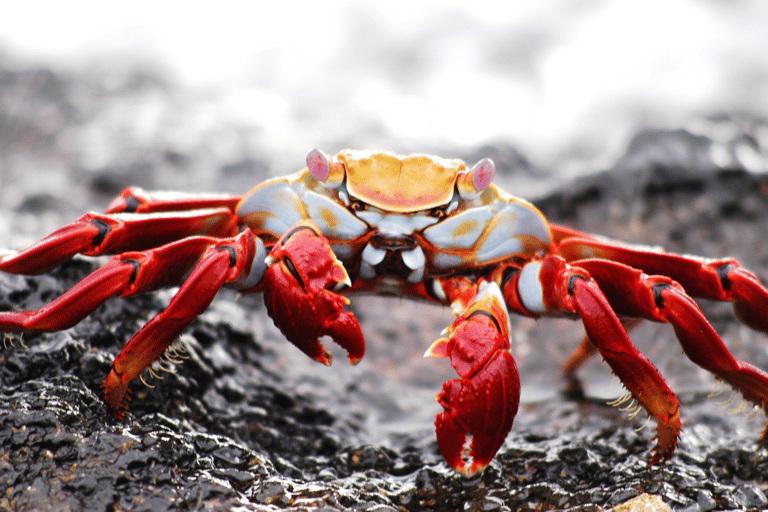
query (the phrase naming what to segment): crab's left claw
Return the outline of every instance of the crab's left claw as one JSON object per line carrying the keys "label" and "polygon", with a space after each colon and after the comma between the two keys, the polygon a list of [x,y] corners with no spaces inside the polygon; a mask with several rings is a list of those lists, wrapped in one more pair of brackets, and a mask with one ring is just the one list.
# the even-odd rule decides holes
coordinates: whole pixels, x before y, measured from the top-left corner
{"label": "crab's left claw", "polygon": [[343,265],[333,253],[328,242],[316,224],[309,219],[299,222],[286,232],[272,249],[267,259],[268,268],[264,276],[263,287],[264,300],[269,314],[285,337],[311,358],[329,366],[332,359],[330,353],[323,347],[318,338],[327,335],[347,351],[350,362],[355,365],[365,354],[364,338],[358,322],[352,313],[342,310],[350,301],[335,291],[350,284],[349,277]]}
{"label": "crab's left claw", "polygon": [[445,410],[436,416],[435,422],[438,445],[445,459],[454,470],[467,476],[471,476],[483,470],[501,447],[512,426],[519,405],[520,383],[516,364],[510,352],[508,315],[498,286],[493,282],[481,284],[479,293],[470,301],[463,314],[447,329],[450,337],[438,339],[424,355],[439,357],[449,357],[460,378],[446,382],[436,399]]}

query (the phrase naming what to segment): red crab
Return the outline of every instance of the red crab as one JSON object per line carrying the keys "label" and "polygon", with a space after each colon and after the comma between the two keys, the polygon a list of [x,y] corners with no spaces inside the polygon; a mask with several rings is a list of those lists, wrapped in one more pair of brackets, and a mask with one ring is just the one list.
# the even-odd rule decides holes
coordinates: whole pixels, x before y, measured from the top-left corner
{"label": "red crab", "polygon": [[581,318],[588,336],[566,365],[572,372],[597,350],[636,401],[659,423],[650,463],[664,462],[673,455],[681,429],[679,402],[657,369],[632,343],[624,327],[638,318],[671,323],[687,356],[763,409],[768,401],[768,374],[733,357],[691,297],[733,302],[738,317],[752,328],[768,333],[768,290],[734,259],[706,259],[612,241],[549,223],[533,205],[493,186],[494,164],[485,158],[469,170],[463,162],[424,155],[401,156],[385,152],[343,151],[331,158],[316,149],[307,156],[307,169],[262,183],[243,196],[143,192],[135,188],[126,189],[103,214],[89,213],[28,248],[0,256],[0,271],[21,274],[43,273],[76,254],[116,256],[56,300],[35,311],[0,312],[0,331],[11,332],[62,330],[73,326],[110,297],[180,286],[167,308],[138,331],[117,356],[102,388],[107,410],[123,419],[130,382],[156,360],[226,284],[242,292],[262,292],[270,315],[289,341],[315,360],[330,366],[331,356],[317,339],[326,334],[347,351],[352,364],[364,357],[365,341],[356,317],[344,310],[349,293],[364,292],[400,295],[451,306],[458,317],[427,350],[427,356],[448,357],[459,378],[446,382],[437,398],[444,411],[436,416],[437,444],[451,468],[468,476],[483,470],[503,444],[518,409],[520,381],[510,349],[509,312],[530,316],[568,316]]}

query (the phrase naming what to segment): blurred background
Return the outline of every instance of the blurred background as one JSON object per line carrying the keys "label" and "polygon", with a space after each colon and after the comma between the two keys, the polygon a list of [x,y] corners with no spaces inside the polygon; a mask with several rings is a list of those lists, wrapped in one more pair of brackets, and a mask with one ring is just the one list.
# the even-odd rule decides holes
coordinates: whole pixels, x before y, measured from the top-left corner
{"label": "blurred background", "polygon": [[[104,89],[125,87],[126,74],[159,82],[120,96],[94,120],[82,119],[66,133],[62,145],[78,145],[77,166],[95,170],[132,144],[184,153],[204,145],[217,160],[230,163],[263,157],[280,175],[301,165],[308,149],[318,146],[332,153],[348,145],[408,151],[437,151],[452,156],[484,144],[505,142],[561,178],[593,171],[623,152],[630,136],[641,126],[695,128],[696,119],[713,114],[743,112],[761,116],[768,112],[768,4],[760,0],[652,0],[641,4],[594,0],[558,0],[532,3],[485,1],[463,2],[391,0],[387,2],[325,1],[248,2],[224,0],[212,4],[142,1],[119,4],[78,0],[64,3],[49,1],[14,2],[4,7],[0,27],[0,61],[8,68],[43,66],[59,73],[100,74]],[[11,117],[20,105],[4,104],[0,110]],[[215,180],[199,176],[198,186]]]}

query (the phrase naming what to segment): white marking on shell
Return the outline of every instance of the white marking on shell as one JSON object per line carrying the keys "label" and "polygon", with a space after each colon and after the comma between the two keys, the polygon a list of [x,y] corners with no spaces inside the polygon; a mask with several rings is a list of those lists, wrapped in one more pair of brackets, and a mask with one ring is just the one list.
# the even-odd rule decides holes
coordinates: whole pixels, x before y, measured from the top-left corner
{"label": "white marking on shell", "polygon": [[423,269],[425,265],[425,255],[421,247],[418,246],[413,249],[409,251],[402,251],[401,254],[402,259],[405,265],[412,270]]}
{"label": "white marking on shell", "polygon": [[268,182],[252,190],[239,205],[237,212],[240,217],[247,218],[248,223],[258,232],[267,231],[279,237],[300,220],[310,218],[318,224],[324,235],[333,240],[352,240],[361,236],[369,230],[368,226],[334,198],[308,189],[300,173]]}
{"label": "white marking on shell", "polygon": [[[439,248],[449,252],[457,252],[458,262],[483,264],[501,260],[513,255],[526,255],[538,249],[546,248],[550,242],[550,234],[548,225],[542,216],[531,206],[520,200],[500,201],[490,205],[466,210],[447,218],[436,225],[425,229],[423,233],[425,239]],[[436,267],[441,270],[450,268],[449,260],[439,261],[438,256],[442,253],[438,252],[435,257]]]}
{"label": "white marking on shell", "polygon": [[407,282],[415,283],[419,282],[423,280],[425,270],[424,267],[422,267],[412,271],[407,278]]}
{"label": "white marking on shell", "polygon": [[435,269],[442,270],[449,269],[461,266],[464,263],[469,261],[456,254],[441,252],[437,252],[433,254],[432,265],[434,265]]}
{"label": "white marking on shell", "polygon": [[363,235],[368,229],[367,225],[359,219],[346,208],[329,198],[320,194],[308,190],[301,197],[307,209],[309,217],[318,225],[325,236],[332,239],[343,240],[351,240]]}
{"label": "white marking on shell", "polygon": [[248,275],[233,282],[231,286],[239,290],[247,290],[252,288],[260,283],[268,266],[272,264],[268,260],[272,259],[267,256],[266,250],[263,241],[257,237],[255,239],[255,253],[250,270]]}
{"label": "white marking on shell", "polygon": [[454,196],[447,207],[445,211],[446,214],[449,214],[456,210],[459,204],[459,196],[455,193]]}
{"label": "white marking on shell", "polygon": [[371,226],[377,228],[380,233],[389,236],[397,236],[410,235],[438,222],[436,218],[423,215],[405,215],[384,213],[380,211],[367,210],[357,212],[357,216]]}
{"label": "white marking on shell", "polygon": [[432,288],[434,296],[441,301],[445,301],[447,297],[446,296],[444,289],[441,283],[435,278],[432,282]]}
{"label": "white marking on shell", "polygon": [[[256,189],[242,200],[238,207],[237,212],[240,218],[255,214],[256,219],[260,219],[261,225],[256,227],[260,230],[265,230],[280,236],[296,223],[304,218],[304,213],[303,203],[299,196],[286,181],[276,181]],[[262,211],[264,215],[257,215]]]}
{"label": "white marking on shell", "polygon": [[362,253],[362,258],[364,262],[373,267],[377,265],[382,262],[386,255],[386,250],[376,248],[369,244],[367,244]]}
{"label": "white marking on shell", "polygon": [[487,207],[480,207],[467,210],[447,218],[434,226],[427,228],[424,232],[424,237],[430,242],[438,247],[445,249],[471,249],[477,242],[493,217],[493,211]]}
{"label": "white marking on shell", "polygon": [[340,187],[338,191],[338,197],[345,205],[349,206],[351,202],[349,198],[348,191],[347,193],[346,187]]}
{"label": "white marking on shell", "polygon": [[527,264],[521,269],[518,281],[518,290],[522,303],[529,312],[536,314],[545,314],[547,310],[544,303],[543,294],[543,289],[539,277],[542,264],[539,260]]}
{"label": "white marking on shell", "polygon": [[369,264],[364,261],[360,263],[359,277],[365,279],[373,279],[376,275],[375,269]]}

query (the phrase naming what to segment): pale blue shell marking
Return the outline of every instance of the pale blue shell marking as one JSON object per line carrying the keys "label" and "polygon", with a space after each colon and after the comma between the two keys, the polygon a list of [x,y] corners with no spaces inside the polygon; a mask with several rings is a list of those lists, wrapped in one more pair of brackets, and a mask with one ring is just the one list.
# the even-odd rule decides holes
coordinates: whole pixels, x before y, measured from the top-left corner
{"label": "pale blue shell marking", "polygon": [[250,272],[246,276],[242,276],[228,285],[238,290],[250,290],[260,283],[265,273],[268,266],[265,261],[267,254],[263,241],[257,237],[255,239],[255,248],[254,257],[251,266]]}
{"label": "pale blue shell marking", "polygon": [[530,251],[530,238],[536,239],[541,242],[540,248],[544,248],[550,244],[550,234],[548,224],[538,212],[520,203],[511,202],[506,204],[494,217],[494,223],[487,236],[477,249],[477,261],[481,263],[492,261],[516,254],[525,254]]}
{"label": "pale blue shell marking", "polygon": [[[515,254],[525,255],[530,251],[532,238],[539,242],[534,244],[543,249],[550,243],[550,234],[547,222],[538,211],[526,203],[514,201],[499,201],[487,206],[473,208],[456,214],[425,230],[423,237],[438,248],[455,253],[462,262],[487,263],[500,260]],[[438,269],[446,270],[455,258],[438,258],[439,252],[433,262]]]}
{"label": "pale blue shell marking", "polygon": [[424,232],[424,237],[437,247],[445,249],[470,249],[474,247],[484,232],[493,215],[492,209],[488,205],[467,210],[447,218],[433,227],[427,228]]}
{"label": "pale blue shell marking", "polygon": [[530,312],[536,314],[541,314],[546,313],[547,309],[544,303],[544,296],[540,275],[542,265],[541,261],[534,261],[525,265],[520,272],[518,283],[518,290],[523,306]]}
{"label": "pale blue shell marking", "polygon": [[256,189],[252,193],[245,197],[238,207],[237,213],[240,218],[257,217],[260,224],[256,229],[262,229],[280,236],[296,223],[305,218],[305,212],[299,195],[291,188],[287,182],[281,180],[266,184]]}
{"label": "pale blue shell marking", "polygon": [[433,225],[439,221],[436,218],[417,214],[407,215],[384,212],[379,210],[357,211],[357,216],[375,228],[382,234],[386,236],[397,236],[410,235],[429,226]]}
{"label": "pale blue shell marking", "polygon": [[301,181],[291,183],[284,180],[277,180],[256,189],[242,201],[238,208],[238,216],[247,219],[249,223],[260,223],[257,229],[265,230],[280,236],[301,220],[309,218],[316,222],[325,236],[335,240],[352,240],[362,235],[368,230],[368,226],[356,217],[344,207],[329,197],[306,189]]}
{"label": "pale blue shell marking", "polygon": [[318,225],[325,236],[335,240],[353,240],[365,234],[369,227],[345,207],[339,204],[328,197],[311,191],[306,191],[301,196],[310,218]]}

